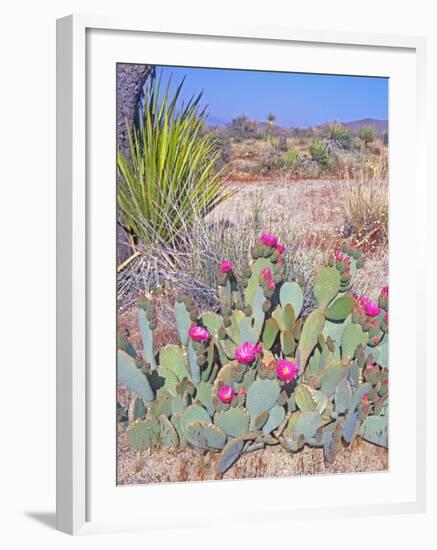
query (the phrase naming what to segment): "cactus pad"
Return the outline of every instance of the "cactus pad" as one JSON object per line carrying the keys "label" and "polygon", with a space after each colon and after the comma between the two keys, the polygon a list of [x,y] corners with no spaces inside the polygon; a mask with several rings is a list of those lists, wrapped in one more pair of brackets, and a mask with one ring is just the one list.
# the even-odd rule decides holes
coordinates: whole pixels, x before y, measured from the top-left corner
{"label": "cactus pad", "polygon": [[314,293],[319,309],[324,310],[335,297],[338,293],[340,288],[340,273],[335,267],[322,267],[316,275],[314,285]]}
{"label": "cactus pad", "polygon": [[355,300],[350,296],[340,296],[327,308],[326,313],[326,318],[331,321],[341,321],[345,320],[352,311],[355,304]]}
{"label": "cactus pad", "polygon": [[136,449],[146,449],[155,446],[159,442],[160,434],[160,427],[158,422],[154,419],[147,419],[143,421],[137,421],[128,428],[127,433],[128,440],[131,446]]}
{"label": "cactus pad", "polygon": [[196,447],[204,449],[211,449],[220,450],[225,446],[227,437],[224,432],[218,427],[208,422],[196,420],[190,423],[185,426],[185,433],[187,441]]}
{"label": "cactus pad", "polygon": [[188,344],[189,334],[189,330],[192,323],[190,317],[190,313],[187,311],[185,302],[183,301],[179,302],[177,300],[174,307],[175,313],[177,330],[178,332],[181,344],[185,346]]}
{"label": "cactus pad", "polygon": [[325,320],[325,317],[323,313],[320,309],[316,309],[308,316],[303,326],[298,348],[300,351],[300,357],[302,368],[304,368],[308,359],[317,343],[319,334],[322,332]]}
{"label": "cactus pad", "polygon": [[361,437],[374,444],[387,448],[388,446],[388,416],[368,416],[361,425],[359,433]]}
{"label": "cactus pad", "polygon": [[253,422],[257,416],[264,411],[268,411],[275,405],[280,393],[280,386],[276,380],[261,379],[257,379],[248,389],[246,400],[246,407],[251,416]]}
{"label": "cactus pad", "polygon": [[214,424],[223,430],[225,434],[231,437],[237,437],[245,435],[249,431],[250,414],[242,407],[232,407],[226,411],[217,412],[214,417]]}
{"label": "cactus pad", "polygon": [[303,307],[304,297],[303,292],[300,286],[295,282],[285,282],[281,287],[279,296],[281,305],[284,309],[287,304],[289,304],[292,306],[296,318],[298,318]]}
{"label": "cactus pad", "polygon": [[159,417],[160,433],[160,440],[161,444],[165,447],[177,447],[179,442],[176,430],[167,417],[163,415]]}
{"label": "cactus pad", "polygon": [[359,324],[354,323],[350,323],[345,326],[342,335],[342,356],[343,360],[351,360],[355,355],[356,350],[359,345],[365,346],[367,344],[368,336],[363,330]]}
{"label": "cactus pad", "polygon": [[153,351],[153,331],[150,327],[146,312],[141,306],[138,310],[138,320],[141,338],[143,346],[143,350],[144,356],[150,365],[152,369],[156,369],[156,362],[155,357]]}
{"label": "cactus pad", "polygon": [[150,384],[146,376],[137,367],[133,358],[129,354],[122,350],[119,350],[117,356],[117,378],[119,382],[127,386],[131,392],[133,392],[142,398],[146,402],[152,401],[154,398],[154,393]]}
{"label": "cactus pad", "polygon": [[275,405],[269,412],[269,416],[267,421],[264,425],[262,429],[265,434],[268,434],[277,429],[283,421],[285,417],[285,408],[279,405]]}
{"label": "cactus pad", "polygon": [[244,446],[244,440],[238,439],[232,439],[225,446],[220,454],[220,458],[216,466],[216,470],[219,474],[223,474],[237,461],[241,454]]}

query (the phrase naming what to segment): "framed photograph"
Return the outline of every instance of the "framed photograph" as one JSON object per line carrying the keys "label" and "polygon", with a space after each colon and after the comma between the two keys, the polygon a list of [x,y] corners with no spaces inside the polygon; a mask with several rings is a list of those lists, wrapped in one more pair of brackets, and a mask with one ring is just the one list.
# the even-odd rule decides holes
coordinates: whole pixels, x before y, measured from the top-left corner
{"label": "framed photograph", "polygon": [[98,17],[72,16],[58,20],[57,47],[57,312],[57,528],[71,534],[119,530],[211,525],[232,518],[248,521],[425,511],[426,483],[423,249],[425,181],[423,151],[424,40],[416,37],[351,34],[279,29],[172,28]]}

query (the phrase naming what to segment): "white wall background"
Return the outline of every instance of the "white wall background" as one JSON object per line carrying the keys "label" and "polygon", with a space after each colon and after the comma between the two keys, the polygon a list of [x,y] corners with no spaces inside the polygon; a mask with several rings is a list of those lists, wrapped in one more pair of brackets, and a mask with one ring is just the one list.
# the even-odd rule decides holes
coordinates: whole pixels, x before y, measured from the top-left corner
{"label": "white wall background", "polygon": [[[73,539],[53,531],[55,498],[55,417],[55,121],[55,18],[74,12],[117,15],[122,13],[150,19],[170,18],[182,26],[184,21],[245,24],[299,27],[303,28],[427,35],[428,43],[429,204],[430,224],[428,238],[431,251],[435,254],[435,181],[433,168],[437,131],[437,32],[433,1],[400,2],[396,0],[353,2],[349,0],[311,0],[307,2],[243,0],[220,1],[168,0],[164,2],[97,0],[70,0],[44,1],[16,0],[2,6],[0,39],[1,43],[0,218],[1,227],[0,310],[1,357],[0,362],[0,405],[2,412],[0,444],[0,539],[6,548],[18,548],[25,544],[33,548],[91,548],[101,543],[108,549],[127,544],[173,544],[181,548],[222,548],[226,545],[262,548],[275,546],[316,548],[321,546],[360,549],[375,546],[385,548],[410,543],[419,548],[429,548],[436,543],[432,520],[436,518],[435,474],[430,478],[434,490],[427,515],[323,522],[315,524],[260,525],[252,530],[228,531],[225,525],[222,533],[191,532],[115,535]],[[429,312],[437,308],[433,272],[430,267]],[[431,392],[429,433],[436,437],[434,402]],[[436,443],[430,438],[430,461],[436,459]],[[429,328],[429,340],[433,340],[437,326],[434,320]],[[429,372],[429,385],[436,387],[437,376]],[[429,368],[434,368],[429,344]]]}

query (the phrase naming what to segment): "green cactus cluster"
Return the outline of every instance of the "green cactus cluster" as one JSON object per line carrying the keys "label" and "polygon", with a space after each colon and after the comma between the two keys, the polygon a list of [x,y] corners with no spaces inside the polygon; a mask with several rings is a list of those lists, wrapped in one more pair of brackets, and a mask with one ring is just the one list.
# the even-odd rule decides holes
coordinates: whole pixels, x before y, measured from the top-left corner
{"label": "green cactus cluster", "polygon": [[138,303],[138,319],[143,348],[138,354],[125,335],[119,335],[117,369],[119,382],[126,385],[132,393],[129,408],[117,407],[117,419],[127,430],[128,441],[133,448],[142,449],[153,447],[190,447],[218,452],[217,471],[221,475],[242,455],[270,445],[280,445],[289,452],[298,453],[305,445],[323,448],[326,463],[332,462],[338,450],[358,437],[380,446],[388,447],[388,289],[383,289],[377,304],[371,306],[351,292],[352,278],[363,263],[360,251],[346,246],[316,273],[314,283],[315,309],[304,318],[302,314],[303,290],[297,281],[283,281],[282,249],[274,236],[261,237],[251,252],[252,260],[239,274],[229,262],[223,262],[219,277],[220,313],[197,311],[192,299],[186,296],[177,297],[175,305],[175,315],[180,344],[163,346],[157,354],[154,350],[154,332],[157,326],[156,312],[152,303],[142,298]]}

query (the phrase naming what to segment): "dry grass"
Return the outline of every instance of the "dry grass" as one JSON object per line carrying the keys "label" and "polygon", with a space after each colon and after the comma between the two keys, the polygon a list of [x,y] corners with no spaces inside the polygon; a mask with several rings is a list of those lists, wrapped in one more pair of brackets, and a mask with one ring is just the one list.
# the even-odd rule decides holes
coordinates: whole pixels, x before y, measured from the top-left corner
{"label": "dry grass", "polygon": [[351,236],[357,241],[357,245],[367,250],[373,250],[381,244],[386,244],[388,240],[388,187],[386,183],[378,180],[360,180],[358,181],[350,181],[342,183],[340,206],[344,216],[344,220],[343,231],[346,236]]}

